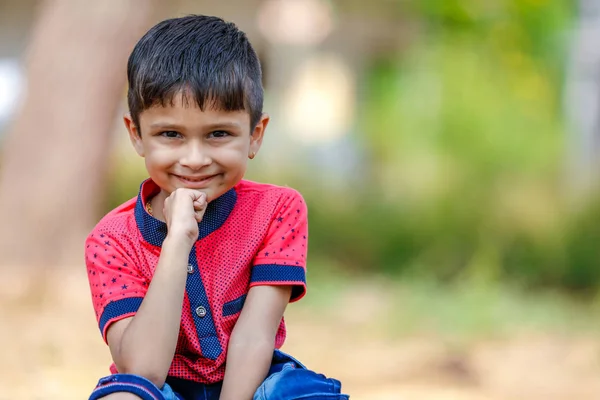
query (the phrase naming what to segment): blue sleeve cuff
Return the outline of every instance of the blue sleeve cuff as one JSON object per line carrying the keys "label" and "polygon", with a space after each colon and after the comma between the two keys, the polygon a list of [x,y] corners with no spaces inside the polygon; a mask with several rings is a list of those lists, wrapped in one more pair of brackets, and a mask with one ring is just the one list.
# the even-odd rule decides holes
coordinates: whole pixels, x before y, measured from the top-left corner
{"label": "blue sleeve cuff", "polygon": [[306,276],[304,267],[287,265],[273,264],[263,264],[261,265],[255,265],[252,269],[250,284],[271,284],[275,285],[282,284],[287,284],[292,285],[292,293],[290,301],[294,301],[299,299],[305,294],[306,288]]}
{"label": "blue sleeve cuff", "polygon": [[126,298],[110,302],[104,309],[99,321],[99,328],[104,338],[105,335],[105,329],[110,322],[121,316],[134,313],[138,310],[143,300],[143,297],[132,297],[130,298]]}

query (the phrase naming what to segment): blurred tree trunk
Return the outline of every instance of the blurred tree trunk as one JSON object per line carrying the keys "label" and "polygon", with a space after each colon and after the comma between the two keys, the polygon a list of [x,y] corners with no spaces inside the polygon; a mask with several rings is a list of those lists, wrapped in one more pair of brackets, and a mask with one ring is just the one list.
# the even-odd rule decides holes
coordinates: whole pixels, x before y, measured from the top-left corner
{"label": "blurred tree trunk", "polygon": [[583,199],[594,190],[598,188],[600,181],[600,45],[600,3],[596,0],[579,0],[578,21],[573,36],[571,48],[571,55],[568,69],[565,104],[570,133],[570,140],[568,144],[569,155],[568,166],[568,181],[570,192],[575,199]]}
{"label": "blurred tree trunk", "polygon": [[126,60],[134,44],[154,20],[157,0],[107,0],[96,2],[73,0],[48,0],[40,3],[39,15],[33,30],[27,54],[27,88],[21,109],[3,145],[2,166],[0,173],[0,273],[3,277],[28,275],[27,270],[34,271],[37,280],[44,280],[43,272],[58,266],[83,263],[83,240],[97,218],[98,209],[104,198],[108,156],[117,108],[124,96],[126,84]]}

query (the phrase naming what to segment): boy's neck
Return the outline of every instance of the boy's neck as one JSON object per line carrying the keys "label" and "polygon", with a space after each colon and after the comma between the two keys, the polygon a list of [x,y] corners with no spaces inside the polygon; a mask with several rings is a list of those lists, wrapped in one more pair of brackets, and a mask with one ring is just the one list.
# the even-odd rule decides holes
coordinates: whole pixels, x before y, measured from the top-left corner
{"label": "boy's neck", "polygon": [[164,202],[168,196],[162,189],[158,194],[154,195],[149,201],[151,208],[153,217],[163,222],[166,222],[164,216],[163,212]]}

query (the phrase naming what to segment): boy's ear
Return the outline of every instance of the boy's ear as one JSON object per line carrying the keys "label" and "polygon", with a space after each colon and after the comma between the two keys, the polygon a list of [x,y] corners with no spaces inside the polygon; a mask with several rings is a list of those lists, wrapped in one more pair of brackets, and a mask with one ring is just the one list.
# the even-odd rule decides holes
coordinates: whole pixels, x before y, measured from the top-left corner
{"label": "boy's ear", "polygon": [[136,125],[133,121],[129,112],[123,116],[125,126],[128,131],[129,137],[132,144],[137,153],[142,157],[144,157],[144,151],[141,139],[141,133]]}
{"label": "boy's ear", "polygon": [[250,145],[248,157],[253,158],[258,152],[261,146],[265,131],[269,122],[270,118],[268,114],[263,113],[259,121],[254,128],[251,134],[250,141]]}

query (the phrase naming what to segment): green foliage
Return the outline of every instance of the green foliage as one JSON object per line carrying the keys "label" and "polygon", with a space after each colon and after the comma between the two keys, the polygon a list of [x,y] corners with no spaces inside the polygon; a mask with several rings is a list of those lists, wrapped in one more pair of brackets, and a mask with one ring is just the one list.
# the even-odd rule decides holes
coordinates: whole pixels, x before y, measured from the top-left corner
{"label": "green foliage", "polygon": [[571,2],[497,0],[492,2],[426,1],[401,3],[424,27],[421,35],[408,52],[388,55],[372,64],[361,115],[361,142],[365,143],[370,157],[371,185],[353,209],[323,209],[322,192],[313,199],[311,232],[313,254],[334,259],[346,268],[363,271],[385,271],[392,274],[429,276],[441,281],[467,279],[490,280],[505,279],[531,286],[549,286],[592,291],[600,282],[600,274],[595,266],[600,260],[594,246],[600,238],[600,228],[595,229],[593,209],[574,215],[568,211],[559,195],[565,137],[561,114],[561,90],[567,53],[566,30],[572,20],[573,6]]}

